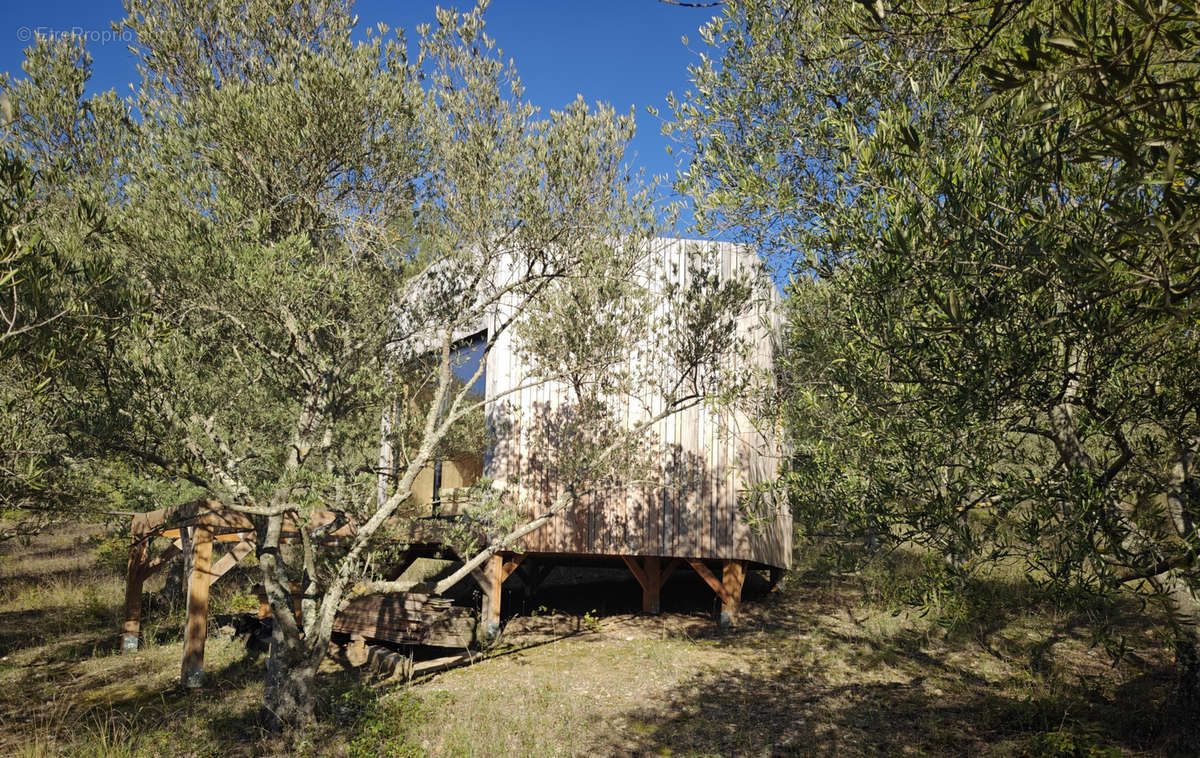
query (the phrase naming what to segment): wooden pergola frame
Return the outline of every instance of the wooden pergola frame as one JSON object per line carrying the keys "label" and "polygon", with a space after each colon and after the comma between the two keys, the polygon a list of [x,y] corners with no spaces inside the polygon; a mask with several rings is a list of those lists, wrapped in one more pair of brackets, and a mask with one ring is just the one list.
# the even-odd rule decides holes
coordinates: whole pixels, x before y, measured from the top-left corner
{"label": "wooden pergola frame", "polygon": [[[181,677],[186,686],[195,687],[202,683],[204,652],[207,635],[210,586],[252,552],[256,541],[255,525],[248,517],[213,500],[200,499],[165,509],[135,515],[130,523],[131,543],[127,567],[124,616],[122,631],[122,651],[131,652],[138,650],[141,627],[142,591],[145,580],[161,569],[177,556],[182,555],[187,586],[187,607]],[[342,521],[322,539],[335,540],[354,535],[354,524],[342,514],[331,511],[317,511],[303,528],[310,530],[327,527]],[[156,537],[174,538],[173,543],[152,560],[148,560],[149,544]],[[284,517],[283,540],[290,541],[300,538],[300,528],[292,517]],[[232,544],[226,553],[213,564],[213,546],[215,542]]]}

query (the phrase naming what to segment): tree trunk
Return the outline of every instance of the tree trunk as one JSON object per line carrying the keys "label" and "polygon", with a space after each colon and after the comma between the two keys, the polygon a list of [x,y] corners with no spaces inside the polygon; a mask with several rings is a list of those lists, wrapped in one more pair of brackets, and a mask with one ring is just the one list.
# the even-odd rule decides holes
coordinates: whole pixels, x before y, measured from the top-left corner
{"label": "tree trunk", "polygon": [[1178,706],[1183,713],[1200,714],[1200,602],[1194,594],[1186,579],[1176,574],[1170,576],[1163,586],[1171,601],[1175,641],[1177,685],[1176,696]]}
{"label": "tree trunk", "polygon": [[293,646],[286,642],[276,624],[273,629],[264,690],[261,720],[266,728],[277,731],[303,726],[312,722],[315,717],[316,687],[316,666],[306,652],[303,645]]}
{"label": "tree trunk", "polygon": [[1193,712],[1200,711],[1200,642],[1195,634],[1178,636],[1176,642],[1176,663],[1178,675],[1178,683],[1177,696],[1180,706],[1186,710]]}

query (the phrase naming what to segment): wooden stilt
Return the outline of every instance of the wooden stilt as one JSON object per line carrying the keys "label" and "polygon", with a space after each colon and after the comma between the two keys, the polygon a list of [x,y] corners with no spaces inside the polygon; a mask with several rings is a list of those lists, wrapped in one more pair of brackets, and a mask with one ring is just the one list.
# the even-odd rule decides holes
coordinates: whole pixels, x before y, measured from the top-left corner
{"label": "wooden stilt", "polygon": [[187,612],[181,677],[184,687],[195,688],[202,686],[204,653],[207,634],[209,595],[213,538],[210,528],[203,526],[193,528],[191,551],[192,558],[188,586]]}
{"label": "wooden stilt", "polygon": [[741,594],[746,570],[744,561],[736,560],[728,560],[723,563],[723,578],[719,581],[702,560],[689,558],[688,562],[721,600],[722,608],[719,623],[723,628],[734,624],[740,606]]}
{"label": "wooden stilt", "polygon": [[661,593],[662,577],[661,564],[659,557],[647,557],[644,561],[644,570],[649,585],[643,591],[643,612],[658,615],[661,609],[660,597]]}
{"label": "wooden stilt", "polygon": [[723,627],[729,627],[735,623],[740,606],[742,590],[744,584],[746,572],[745,562],[738,560],[725,560],[723,568],[722,584],[725,591],[722,597],[722,609],[719,623]]}
{"label": "wooden stilt", "polygon": [[498,635],[501,609],[501,588],[504,558],[497,554],[492,556],[484,563],[472,572],[473,577],[479,585],[483,594],[481,606],[481,623],[483,636],[488,639],[492,639]]}
{"label": "wooden stilt", "polygon": [[142,589],[146,573],[146,561],[148,538],[135,538],[131,545],[127,567],[127,577],[125,593],[125,617],[122,634],[122,652],[135,652],[139,647],[140,624],[142,605]]}
{"label": "wooden stilt", "polygon": [[501,595],[503,582],[524,560],[525,554],[511,554],[506,557],[500,554],[496,554],[471,573],[483,591],[483,599],[481,611],[481,620],[484,636],[488,639],[493,639],[499,634],[501,613]]}

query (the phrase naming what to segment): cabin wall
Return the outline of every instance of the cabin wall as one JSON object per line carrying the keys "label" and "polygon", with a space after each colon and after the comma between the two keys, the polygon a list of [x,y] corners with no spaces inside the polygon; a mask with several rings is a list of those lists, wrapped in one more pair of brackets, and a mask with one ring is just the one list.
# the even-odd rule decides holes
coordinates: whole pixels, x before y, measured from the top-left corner
{"label": "cabin wall", "polygon": [[[568,511],[524,539],[525,550],[550,553],[740,559],[780,568],[790,566],[792,523],[785,506],[759,506],[763,524],[752,530],[738,509],[739,498],[751,485],[773,479],[781,457],[774,435],[755,429],[745,413],[695,406],[656,423],[646,434],[659,445],[657,486],[631,486],[578,497]],[[494,443],[484,464],[484,472],[496,482],[513,490],[520,508],[532,518],[545,511],[559,494],[552,447],[537,442],[552,438],[562,415],[570,413],[570,395],[565,385],[539,381],[515,353],[512,332],[501,335],[488,358],[486,386]],[[686,280],[688,255],[707,256],[726,279],[743,271],[759,272],[753,308],[739,320],[737,331],[754,345],[752,359],[757,368],[771,370],[779,326],[779,296],[753,252],[732,244],[660,239],[653,242],[645,269],[651,283],[662,270],[674,281]],[[612,411],[631,428],[662,410],[662,399],[654,391],[614,399]],[[646,339],[626,360],[629,368],[645,367],[637,362],[653,362],[662,350]],[[664,298],[656,306],[659,316],[675,305]],[[495,318],[506,315],[502,307]]]}

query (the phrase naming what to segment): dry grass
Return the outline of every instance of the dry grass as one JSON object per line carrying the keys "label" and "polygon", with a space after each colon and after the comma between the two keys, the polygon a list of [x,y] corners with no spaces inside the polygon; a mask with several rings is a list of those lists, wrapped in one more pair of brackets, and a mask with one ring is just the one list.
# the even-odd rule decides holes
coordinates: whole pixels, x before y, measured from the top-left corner
{"label": "dry grass", "polygon": [[[654,619],[622,612],[637,596],[631,582],[614,587],[596,615],[546,613],[509,621],[505,645],[481,662],[412,683],[370,682],[332,662],[325,669],[322,725],[285,743],[270,739],[255,725],[263,666],[235,640],[209,637],[207,688],[191,695],[178,689],[180,615],[152,609],[145,622],[147,646],[132,656],[117,652],[122,579],[93,562],[88,532],[43,537],[27,548],[5,546],[0,575],[0,754],[108,756],[390,755],[407,756],[751,756],[806,755],[1058,756],[1190,754],[1162,708],[1171,687],[1169,660],[1145,619],[1127,620],[1121,628],[1133,653],[1117,665],[1090,641],[1088,618],[1040,604],[1017,577],[999,575],[978,588],[982,600],[946,627],[933,618],[890,612],[897,572],[840,581],[815,573],[794,577],[786,590],[748,604],[737,631],[719,635],[706,613],[703,588],[681,571],[666,588],[678,611]],[[244,599],[235,583],[221,589],[216,601],[232,608]]]}

